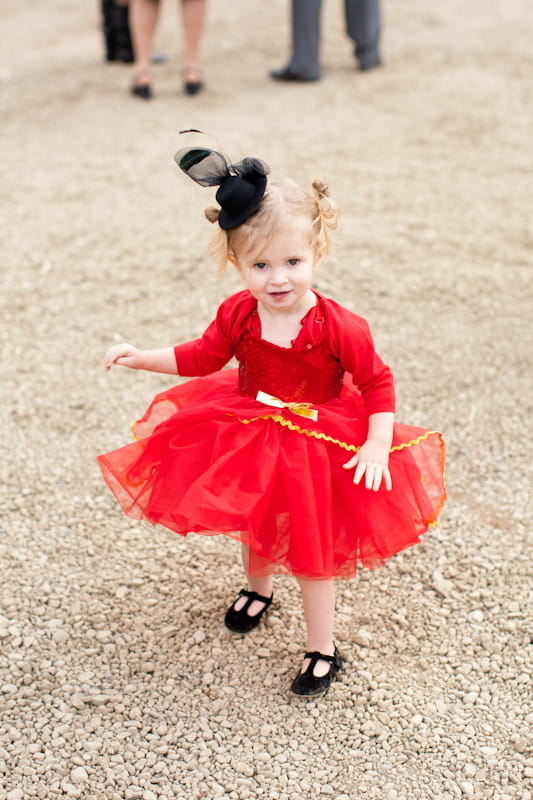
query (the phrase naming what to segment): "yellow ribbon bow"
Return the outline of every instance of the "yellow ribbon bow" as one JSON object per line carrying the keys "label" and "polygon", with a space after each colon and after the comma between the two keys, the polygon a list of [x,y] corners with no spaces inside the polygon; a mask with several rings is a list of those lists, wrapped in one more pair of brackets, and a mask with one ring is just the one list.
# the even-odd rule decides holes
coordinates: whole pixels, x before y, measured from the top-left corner
{"label": "yellow ribbon bow", "polygon": [[267,405],[278,408],[285,408],[297,415],[317,421],[318,415],[318,411],[312,407],[311,403],[285,402],[278,398],[259,390],[256,396],[256,400]]}

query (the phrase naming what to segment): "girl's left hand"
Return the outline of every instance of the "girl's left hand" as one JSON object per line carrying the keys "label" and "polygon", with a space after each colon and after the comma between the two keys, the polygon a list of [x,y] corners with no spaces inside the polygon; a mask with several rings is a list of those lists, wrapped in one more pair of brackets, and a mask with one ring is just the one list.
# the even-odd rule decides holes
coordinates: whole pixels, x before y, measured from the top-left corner
{"label": "girl's left hand", "polygon": [[364,474],[366,488],[374,491],[378,491],[383,481],[387,491],[392,490],[392,480],[388,465],[389,449],[380,442],[371,440],[367,440],[353,457],[342,466],[346,469],[355,468],[353,482],[358,486]]}

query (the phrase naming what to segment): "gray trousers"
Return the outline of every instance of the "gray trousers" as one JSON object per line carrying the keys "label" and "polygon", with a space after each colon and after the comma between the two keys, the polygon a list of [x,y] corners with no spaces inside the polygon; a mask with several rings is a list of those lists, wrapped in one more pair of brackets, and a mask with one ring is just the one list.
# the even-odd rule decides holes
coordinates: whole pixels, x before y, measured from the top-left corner
{"label": "gray trousers", "polygon": [[[292,0],[292,54],[289,63],[290,70],[304,77],[317,79],[320,75],[320,22],[321,0]],[[344,6],[347,34],[355,43],[355,54],[363,68],[368,64],[380,59],[379,47],[381,28],[380,0],[344,0]]]}

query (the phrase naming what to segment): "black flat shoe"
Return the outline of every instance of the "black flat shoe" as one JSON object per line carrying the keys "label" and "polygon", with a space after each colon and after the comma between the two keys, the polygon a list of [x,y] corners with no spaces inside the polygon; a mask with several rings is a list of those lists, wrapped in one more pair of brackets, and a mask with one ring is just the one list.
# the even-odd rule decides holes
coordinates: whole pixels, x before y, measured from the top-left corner
{"label": "black flat shoe", "polygon": [[[262,596],[255,592],[243,589],[239,593],[238,597],[230,607],[226,613],[224,621],[225,626],[234,633],[247,633],[254,629],[259,623],[263,615],[272,602],[273,594],[269,597]],[[254,600],[264,603],[264,607],[255,615],[248,614],[248,610]],[[248,598],[242,608],[237,611],[235,609],[235,605],[241,596]]]}
{"label": "black flat shoe", "polygon": [[[327,691],[342,666],[342,659],[336,647],[335,647],[333,656],[325,655],[315,651],[306,653],[303,660],[310,659],[310,663],[304,672],[300,672],[294,680],[291,686],[291,692],[295,695],[308,697],[320,695]],[[313,673],[315,667],[319,659],[330,663],[330,669],[324,676],[316,677]]]}
{"label": "black flat shoe", "polygon": [[294,71],[288,66],[284,68],[273,70],[269,73],[271,78],[278,81],[293,82],[314,82],[319,80],[321,76],[308,76],[302,75]]}

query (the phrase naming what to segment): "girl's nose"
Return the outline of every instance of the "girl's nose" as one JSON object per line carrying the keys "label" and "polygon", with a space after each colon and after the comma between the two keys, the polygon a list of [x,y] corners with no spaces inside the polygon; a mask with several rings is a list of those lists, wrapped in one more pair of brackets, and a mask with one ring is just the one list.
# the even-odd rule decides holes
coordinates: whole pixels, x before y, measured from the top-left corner
{"label": "girl's nose", "polygon": [[271,283],[276,286],[285,284],[287,281],[287,277],[284,269],[280,267],[276,268],[276,267],[272,269],[270,279]]}

